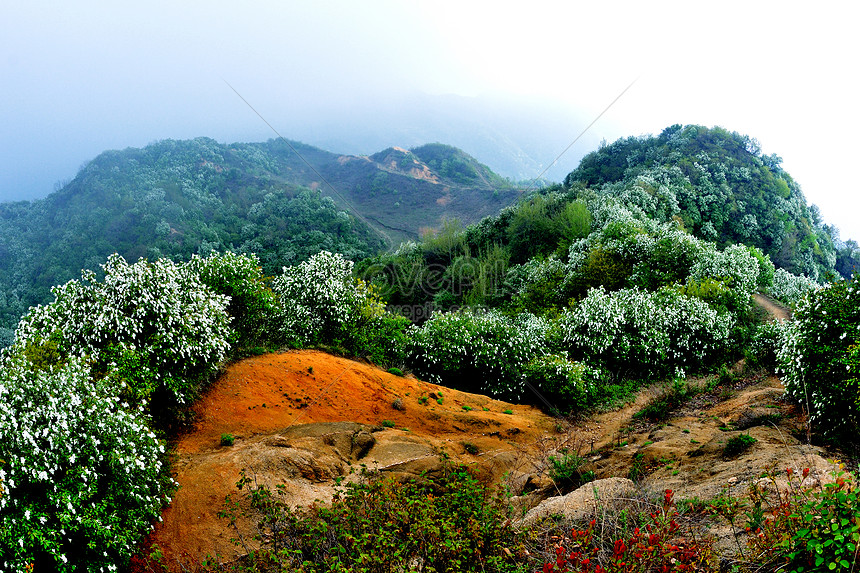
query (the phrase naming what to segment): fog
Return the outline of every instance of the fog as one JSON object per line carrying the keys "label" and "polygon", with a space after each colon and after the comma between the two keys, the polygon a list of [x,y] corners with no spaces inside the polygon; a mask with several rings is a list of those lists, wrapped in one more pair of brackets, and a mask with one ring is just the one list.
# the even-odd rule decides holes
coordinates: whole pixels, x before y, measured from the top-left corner
{"label": "fog", "polygon": [[104,150],[142,146],[159,139],[207,136],[223,142],[267,140],[275,135],[224,82],[228,82],[284,136],[343,153],[370,153],[392,145],[408,147],[435,140],[458,146],[507,176],[523,180],[537,175],[634,79],[636,83],[547,174],[557,181],[575,167],[579,158],[602,140],[658,132],[675,122],[717,125],[758,138],[765,153],[781,155],[785,169],[802,185],[808,201],[820,205],[824,221],[838,225],[843,238],[860,239],[853,136],[860,126],[854,93],[859,38],[852,29],[859,9],[848,2],[812,11],[778,3],[599,3],[528,2],[511,5],[495,2],[153,2],[131,5],[84,1],[72,3],[5,3],[0,12],[0,201],[46,196],[60,180],[72,179],[80,166]]}

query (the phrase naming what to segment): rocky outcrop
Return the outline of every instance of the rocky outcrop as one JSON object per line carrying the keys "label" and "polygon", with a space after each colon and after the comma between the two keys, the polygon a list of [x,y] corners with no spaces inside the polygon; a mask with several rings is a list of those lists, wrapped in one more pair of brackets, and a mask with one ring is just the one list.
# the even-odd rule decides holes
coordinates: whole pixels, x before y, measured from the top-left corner
{"label": "rocky outcrop", "polygon": [[611,477],[590,482],[565,495],[552,497],[546,499],[530,510],[526,514],[520,522],[521,526],[525,528],[530,527],[542,520],[556,516],[560,516],[570,520],[584,520],[595,514],[599,508],[618,500],[631,497],[636,490],[635,484],[630,480],[625,478]]}

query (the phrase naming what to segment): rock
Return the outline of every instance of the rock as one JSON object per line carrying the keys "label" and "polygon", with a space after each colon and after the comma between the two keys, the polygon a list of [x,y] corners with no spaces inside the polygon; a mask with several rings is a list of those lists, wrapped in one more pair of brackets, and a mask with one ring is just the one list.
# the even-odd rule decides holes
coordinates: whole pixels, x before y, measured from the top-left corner
{"label": "rock", "polygon": [[529,492],[537,490],[542,490],[552,488],[555,484],[549,476],[545,475],[533,474],[529,475],[523,488],[523,492]]}
{"label": "rock", "polygon": [[542,520],[554,515],[561,515],[570,520],[585,519],[594,514],[601,505],[622,498],[631,496],[635,490],[635,485],[630,479],[613,477],[587,483],[567,495],[553,497],[545,500],[535,507],[528,511],[519,524],[523,527],[529,527]]}
{"label": "rock", "polygon": [[376,443],[376,440],[372,433],[365,430],[360,430],[352,435],[351,446],[351,454],[355,460],[361,460]]}

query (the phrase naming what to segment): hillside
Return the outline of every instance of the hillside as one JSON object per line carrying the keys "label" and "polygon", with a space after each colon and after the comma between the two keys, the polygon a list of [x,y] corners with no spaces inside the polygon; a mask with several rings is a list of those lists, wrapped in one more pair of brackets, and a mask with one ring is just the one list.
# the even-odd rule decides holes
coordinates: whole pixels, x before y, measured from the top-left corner
{"label": "hillside", "polygon": [[[0,204],[0,327],[11,328],[30,305],[47,301],[50,287],[78,277],[82,268],[95,269],[113,251],[129,259],[166,257],[185,261],[193,254],[226,249],[257,253],[268,275],[324,249],[341,253],[353,260],[364,258],[407,238],[416,239],[422,230],[441,226],[442,220],[454,218],[470,223],[516,200],[515,188],[455,147],[438,146],[428,163],[406,150],[392,148],[369,157],[339,156],[304,144],[274,140],[264,143],[222,145],[208,138],[186,141],[161,141],[140,149],[105,152],[83,167],[74,179],[44,200]],[[289,148],[296,148],[313,169]]]}
{"label": "hillside", "polygon": [[[254,523],[263,515],[250,508],[232,527],[219,513],[225,509],[225,496],[242,497],[234,484],[244,470],[257,485],[278,486],[287,505],[301,508],[317,502],[330,503],[340,480],[361,481],[352,469],[358,465],[399,480],[440,475],[445,459],[471,467],[488,483],[505,486],[524,521],[538,531],[541,517],[555,512],[563,521],[575,515],[587,521],[589,512],[602,510],[561,496],[570,492],[570,484],[554,480],[551,457],[568,448],[589,461],[582,471],[592,471],[598,481],[634,477],[623,496],[647,498],[670,486],[683,499],[712,499],[727,490],[740,497],[759,480],[762,469],[778,465],[813,468],[815,476],[826,477],[832,468],[823,449],[800,443],[794,436],[798,430],[797,412],[781,399],[782,387],[775,377],[740,379],[702,394],[655,424],[635,415],[660,395],[659,387],[646,389],[624,409],[573,423],[557,420],[532,407],[511,404],[413,379],[395,376],[368,365],[314,351],[300,351],[252,358],[232,365],[194,408],[198,418],[194,430],[182,436],[175,446],[175,467],[179,490],[140,554],[147,555],[155,545],[161,552],[161,563],[172,571],[192,570],[208,556],[217,556],[216,563],[231,563],[249,549],[233,541],[240,533],[246,543],[254,543]],[[735,554],[730,528],[713,516],[705,521],[724,555]],[[755,447],[740,456],[724,456],[725,441],[744,433],[757,439]],[[603,496],[603,511],[624,500]],[[229,447],[219,443],[225,433],[236,439]],[[442,403],[421,398],[443,396]]]}
{"label": "hillside", "polygon": [[690,232],[698,237],[724,245],[742,243],[760,248],[779,267],[796,274],[804,274],[815,280],[824,280],[835,272],[848,279],[860,260],[860,252],[854,243],[843,245],[838,240],[838,230],[822,221],[817,206],[808,205],[799,184],[781,166],[781,158],[775,154],[763,155],[755,138],[718,127],[709,128],[696,125],[672,125],[657,136],[627,137],[585,155],[578,167],[565,178],[565,187],[583,185],[626,200],[660,221],[677,220]]}

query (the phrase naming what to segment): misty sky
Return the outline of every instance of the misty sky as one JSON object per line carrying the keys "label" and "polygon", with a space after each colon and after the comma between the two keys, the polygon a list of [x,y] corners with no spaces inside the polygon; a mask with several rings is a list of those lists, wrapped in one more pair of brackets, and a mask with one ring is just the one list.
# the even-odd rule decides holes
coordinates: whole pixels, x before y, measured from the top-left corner
{"label": "misty sky", "polygon": [[[348,131],[365,125],[419,121],[395,110],[419,97],[448,96],[505,102],[507,114],[527,118],[550,114],[560,119],[554,130],[570,141],[632,81],[639,79],[565,159],[562,172],[572,170],[578,158],[602,139],[654,133],[674,123],[717,125],[758,138],[765,153],[781,155],[784,168],[800,183],[809,202],[819,205],[825,221],[839,226],[842,238],[860,239],[860,201],[853,172],[860,122],[856,93],[860,36],[856,31],[860,6],[848,2],[799,5],[773,2],[677,2],[417,2],[293,2],[16,2],[1,0],[0,23],[0,201],[43,196],[103,150],[143,146],[158,139],[208,136],[222,142],[267,140],[274,135],[223,82],[228,81],[286,137],[316,143],[331,141],[337,152],[366,152]],[[397,125],[400,133],[427,126]],[[565,147],[553,141],[552,158]],[[386,145],[411,145],[409,141],[389,141]]]}

